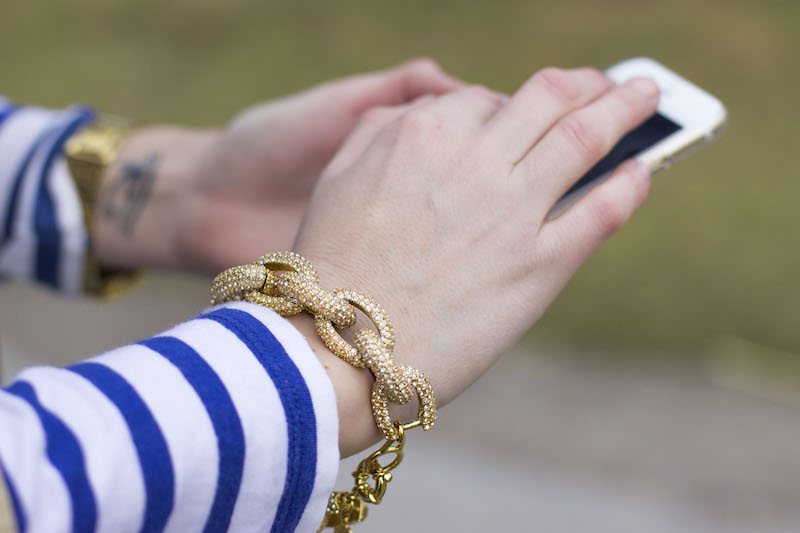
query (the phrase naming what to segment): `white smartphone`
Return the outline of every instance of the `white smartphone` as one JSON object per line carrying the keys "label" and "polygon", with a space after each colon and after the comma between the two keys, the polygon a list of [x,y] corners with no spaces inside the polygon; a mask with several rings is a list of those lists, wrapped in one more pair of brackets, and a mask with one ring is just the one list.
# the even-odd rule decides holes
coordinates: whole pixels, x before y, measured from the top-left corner
{"label": "white smartphone", "polygon": [[551,218],[561,213],[570,205],[594,186],[602,183],[619,164],[625,160],[634,157],[647,164],[653,173],[665,168],[716,138],[726,123],[728,112],[719,100],[708,93],[654,60],[646,57],[637,57],[620,62],[605,72],[615,83],[622,83],[634,77],[645,77],[653,79],[660,88],[661,98],[657,113],[621,139],[611,152],[580,179],[559,201],[550,213]]}

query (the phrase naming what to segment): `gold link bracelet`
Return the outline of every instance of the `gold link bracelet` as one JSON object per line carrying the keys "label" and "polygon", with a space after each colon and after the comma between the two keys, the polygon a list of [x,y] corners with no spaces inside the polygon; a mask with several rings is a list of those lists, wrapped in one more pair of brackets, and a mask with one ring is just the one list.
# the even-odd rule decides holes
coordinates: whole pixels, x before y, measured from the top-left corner
{"label": "gold link bracelet", "polygon": [[[429,430],[436,422],[436,403],[430,384],[422,372],[412,366],[396,363],[392,354],[395,341],[394,327],[380,304],[362,292],[352,289],[338,289],[330,291],[321,287],[316,270],[310,262],[294,252],[273,252],[265,255],[250,264],[230,268],[214,278],[211,289],[211,305],[240,300],[267,306],[285,317],[305,311],[313,315],[317,331],[325,345],[336,355],[353,366],[369,368],[375,378],[371,396],[371,404],[376,424],[386,438],[384,445],[361,462],[354,473],[355,485],[350,492],[332,492],[320,530],[332,526],[336,532],[350,532],[349,524],[363,520],[367,514],[366,503],[380,504],[392,476],[391,471],[402,462],[406,430],[419,426]],[[416,393],[419,400],[418,420],[408,424],[392,421],[389,411],[389,403],[402,405],[411,401]],[[365,328],[355,334],[355,347],[343,339],[336,329],[348,329],[356,323],[356,309],[362,311],[374,325],[377,331]],[[386,454],[395,454],[394,459],[384,466],[378,460]]]}

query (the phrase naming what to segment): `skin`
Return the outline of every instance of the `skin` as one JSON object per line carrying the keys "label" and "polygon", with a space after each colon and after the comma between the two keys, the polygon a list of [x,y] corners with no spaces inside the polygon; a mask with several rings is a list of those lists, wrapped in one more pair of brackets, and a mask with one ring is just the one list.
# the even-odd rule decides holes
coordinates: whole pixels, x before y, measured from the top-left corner
{"label": "skin", "polygon": [[[547,215],[554,203],[622,137],[656,110],[659,96],[654,82],[640,79],[618,86],[592,68],[567,71],[550,68],[533,75],[510,99],[480,86],[459,87],[455,82],[428,85],[428,90],[403,93],[403,99],[363,108],[348,123],[348,139],[310,159],[321,174],[315,188],[312,168],[294,178],[265,178],[270,185],[237,191],[248,180],[221,168],[281,169],[281,165],[248,164],[227,152],[238,147],[210,137],[187,148],[181,158],[164,154],[163,167],[186,172],[168,184],[156,178],[154,192],[131,239],[152,253],[153,264],[208,270],[249,261],[267,250],[292,248],[316,265],[324,287],[355,287],[377,299],[385,307],[397,330],[396,359],[421,369],[430,381],[440,407],[461,393],[540,317],[576,270],[644,202],[649,186],[649,171],[635,160],[627,163],[558,218],[549,221]],[[336,389],[340,424],[340,450],[343,456],[359,452],[379,439],[368,404],[372,376],[339,360],[323,346],[306,315],[292,318],[326,368]],[[166,229],[177,220],[169,245],[160,250],[153,228]],[[228,129],[257,137],[259,129],[238,118]],[[130,267],[135,261],[108,250],[109,263]],[[394,415],[411,419],[415,406],[399,408]],[[98,245],[117,245],[103,239],[100,227]],[[208,244],[197,244],[197,233]]]}
{"label": "skin", "polygon": [[[198,130],[179,127],[148,127],[137,129],[126,139],[105,178],[92,231],[95,256],[105,266],[123,268],[171,268],[214,275],[227,267],[252,261],[267,250],[290,250],[309,197],[322,171],[366,111],[376,106],[401,105],[423,95],[441,94],[459,87],[461,83],[447,75],[432,60],[418,59],[387,70],[332,81],[286,98],[260,104],[239,114],[223,129]],[[133,194],[134,184],[124,176],[143,175],[154,165],[155,175],[148,195]],[[129,232],[130,214],[136,214],[134,226]]]}
{"label": "skin", "polygon": [[[548,68],[535,75],[509,100],[482,87],[468,87],[400,109],[371,111],[324,172],[310,202],[294,248],[317,266],[325,287],[354,286],[378,298],[394,322],[398,337],[394,352],[397,359],[421,369],[430,380],[439,405],[446,405],[479,377],[509,345],[518,339],[543,313],[579,266],[611,235],[622,226],[646,198],[650,177],[645,165],[630,161],[556,220],[546,220],[554,203],[627,132],[656,111],[659,95],[654,82],[639,79],[617,87],[595,70],[562,71]],[[350,384],[340,394],[340,419],[349,425],[340,444],[343,454],[360,450],[378,439],[367,400],[371,377],[330,356],[316,339],[304,318],[296,319],[336,381]],[[414,406],[396,414],[409,418]]]}

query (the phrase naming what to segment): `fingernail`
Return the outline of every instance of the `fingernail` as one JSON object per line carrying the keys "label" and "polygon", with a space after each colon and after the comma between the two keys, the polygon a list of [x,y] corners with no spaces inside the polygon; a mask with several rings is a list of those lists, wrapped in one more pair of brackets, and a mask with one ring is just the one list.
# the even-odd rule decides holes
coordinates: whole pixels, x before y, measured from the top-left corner
{"label": "fingernail", "polygon": [[659,90],[657,85],[652,79],[646,78],[634,78],[628,82],[628,86],[635,91],[650,99],[657,97]]}

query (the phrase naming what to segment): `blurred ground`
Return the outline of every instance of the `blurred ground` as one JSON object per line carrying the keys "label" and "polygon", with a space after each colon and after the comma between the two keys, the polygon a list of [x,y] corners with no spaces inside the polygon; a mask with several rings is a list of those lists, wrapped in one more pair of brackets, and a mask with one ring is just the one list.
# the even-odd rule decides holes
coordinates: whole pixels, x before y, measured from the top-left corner
{"label": "blurred ground", "polygon": [[[443,411],[437,431],[414,438],[383,507],[373,512],[372,530],[399,531],[410,515],[422,513],[419,531],[678,532],[787,532],[800,530],[800,467],[796,444],[800,439],[800,335],[795,308],[800,296],[800,248],[792,236],[800,225],[798,163],[800,2],[727,0],[642,2],[632,0],[484,1],[329,2],[232,0],[122,1],[84,0],[27,2],[6,0],[0,4],[0,93],[20,101],[55,106],[79,102],[144,120],[200,125],[222,124],[243,107],[349,73],[379,68],[419,55],[433,56],[457,76],[509,92],[544,65],[605,67],[630,56],[651,55],[719,96],[729,108],[732,123],[721,140],[656,178],[647,206],[578,273],[561,297],[523,342],[457,403]],[[201,309],[207,298],[207,281],[171,275],[153,277],[142,289],[112,303],[69,302],[17,285],[0,286],[0,328],[6,378],[26,364],[64,364],[161,330]]]}
{"label": "blurred ground", "polygon": [[[437,428],[428,435],[410,435],[406,458],[388,488],[385,503],[373,509],[369,531],[408,532],[408,520],[413,520],[417,531],[524,531],[558,533],[787,533],[800,531],[800,511],[796,501],[800,488],[800,461],[796,444],[800,436],[800,411],[735,393],[715,386],[700,368],[688,368],[685,362],[666,366],[650,363],[643,353],[632,353],[644,362],[636,365],[586,365],[585,357],[542,347],[535,358],[526,350],[509,353],[458,402],[442,410]],[[352,486],[353,460],[340,470],[339,487]]]}

